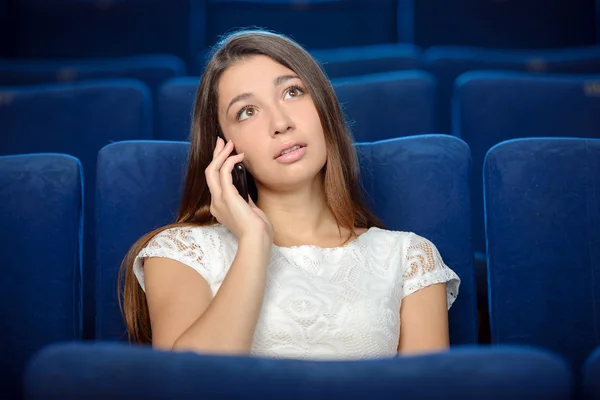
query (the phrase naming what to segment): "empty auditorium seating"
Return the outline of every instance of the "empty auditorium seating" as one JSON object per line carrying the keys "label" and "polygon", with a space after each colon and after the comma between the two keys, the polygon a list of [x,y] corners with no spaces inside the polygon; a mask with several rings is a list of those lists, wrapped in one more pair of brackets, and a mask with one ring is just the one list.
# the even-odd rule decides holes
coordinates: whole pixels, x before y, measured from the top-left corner
{"label": "empty auditorium seating", "polygon": [[549,349],[567,357],[577,371],[594,348],[600,345],[598,329],[600,322],[600,231],[600,139],[530,138],[507,141],[492,148],[486,158],[484,172],[491,329],[493,343],[534,345]]}
{"label": "empty auditorium seating", "polygon": [[575,137],[596,138],[600,137],[600,75],[580,76],[545,75],[531,75],[524,73],[516,73],[473,72],[462,75],[457,82],[456,87],[454,110],[454,133],[464,139],[471,148],[473,159],[472,200],[471,204],[474,220],[474,246],[476,251],[485,253],[481,170],[486,152],[494,145],[508,139],[528,137]]}
{"label": "empty auditorium seating", "polygon": [[112,59],[34,60],[10,60],[6,59],[0,60],[0,85],[26,85],[111,78],[128,78],[137,79],[145,83],[155,92],[159,86],[168,79],[185,74],[185,66],[182,60],[172,55],[151,55],[147,56],[135,56]]}
{"label": "empty auditorium seating", "polygon": [[514,48],[530,49],[537,48],[553,48],[582,46],[594,44],[594,0],[580,0],[574,3],[570,0],[540,0],[496,1],[464,0],[458,1],[436,0],[421,0],[417,1],[399,0],[399,37],[412,42],[421,47],[428,47],[438,45],[460,45],[507,49]]}
{"label": "empty auditorium seating", "polygon": [[94,82],[78,82],[66,85],[57,84],[23,87],[0,87],[0,120],[2,124],[2,135],[0,135],[0,155],[45,152],[58,152],[73,155],[80,159],[83,165],[85,180],[85,236],[83,269],[84,277],[84,319],[86,331],[93,330],[94,276],[94,218],[95,196],[94,192],[97,154],[100,149],[111,142],[130,139],[146,139],[151,137],[152,119],[149,89],[139,81],[131,80],[106,80]]}
{"label": "empty auditorium seating", "polygon": [[0,328],[2,332],[0,343],[0,384],[4,398],[19,398],[21,387],[21,377],[27,361],[36,352],[51,343],[80,339],[82,334],[81,325],[81,280],[80,273],[82,252],[82,168],[78,160],[69,156],[58,154],[32,154],[13,156],[0,156],[0,248],[2,252],[2,289],[0,293]]}
{"label": "empty auditorium seating", "polygon": [[196,92],[200,82],[200,78],[196,77],[180,77],[169,80],[161,87],[156,100],[156,120],[155,139],[163,140],[182,141],[188,140],[191,126],[193,108]]}
{"label": "empty auditorium seating", "polygon": [[583,370],[583,393],[586,399],[596,399],[600,398],[600,347],[598,347],[588,358]]}
{"label": "empty auditorium seating", "polygon": [[17,56],[27,58],[44,58],[48,57],[69,58],[113,57],[159,53],[171,53],[189,62],[206,44],[205,34],[205,1],[177,0],[169,0],[167,7],[164,0],[135,0],[101,1],[59,0],[49,2],[45,0],[22,0],[14,2],[15,35]]}
{"label": "empty auditorium seating", "polygon": [[[450,311],[451,340],[454,344],[473,343],[477,342],[477,328],[472,249],[469,238],[468,182],[469,150],[462,140],[449,136],[428,136],[398,139],[368,144],[359,144],[358,148],[365,174],[363,183],[376,212],[392,229],[411,230],[432,240],[441,252],[446,263],[454,269],[462,279],[460,296]],[[117,303],[117,270],[128,249],[139,237],[155,228],[174,221],[183,182],[189,144],[185,142],[169,142],[149,141],[116,143],[103,148],[98,157],[97,203],[97,314],[96,337],[101,340],[124,339],[124,327]],[[114,221],[119,221],[119,229],[115,230]]]}
{"label": "empty auditorium seating", "polygon": [[321,48],[329,48],[386,43],[393,43],[397,41],[396,0],[379,0],[375,2],[367,2],[360,0],[326,1],[301,1],[243,0],[209,0],[207,4],[207,42],[214,43],[222,35],[236,28],[253,26],[268,29],[291,36],[302,45],[312,49]]}
{"label": "empty auditorium seating", "polygon": [[560,73],[587,74],[600,73],[600,46],[546,50],[499,50],[469,47],[438,46],[430,48],[422,54],[422,67],[435,76],[438,82],[436,94],[437,100],[437,129],[441,132],[451,133],[451,102],[453,87],[456,79],[463,73],[476,70],[491,70],[518,71],[534,73]]}
{"label": "empty auditorium seating", "polygon": [[332,83],[345,114],[351,125],[351,129],[355,142],[365,142],[434,132],[435,117],[434,112],[435,80],[429,75],[421,71],[402,71],[334,79]]}
{"label": "empty auditorium seating", "polygon": [[419,69],[419,50],[416,46],[405,44],[381,44],[376,45],[315,50],[311,52],[312,56],[322,65],[329,78],[345,77],[394,71]]}
{"label": "empty auditorium seating", "polygon": [[30,365],[25,381],[28,399],[67,398],[104,399],[146,398],[177,399],[201,398],[218,399],[250,398],[271,399],[363,399],[367,398],[388,399],[408,398],[413,399],[464,399],[569,400],[573,384],[565,361],[553,355],[537,350],[507,347],[487,349],[466,348],[445,353],[414,357],[355,361],[307,361],[266,359],[237,356],[222,356],[152,351],[144,347],[128,347],[118,344],[80,344],[56,346],[46,349]]}

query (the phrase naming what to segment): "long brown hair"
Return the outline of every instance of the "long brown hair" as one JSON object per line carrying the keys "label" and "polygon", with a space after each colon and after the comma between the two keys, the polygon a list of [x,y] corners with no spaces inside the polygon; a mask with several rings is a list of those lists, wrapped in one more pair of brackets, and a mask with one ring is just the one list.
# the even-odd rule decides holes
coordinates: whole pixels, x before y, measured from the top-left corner
{"label": "long brown hair", "polygon": [[[320,118],[326,140],[327,156],[324,171],[324,190],[327,204],[340,228],[345,228],[355,234],[355,228],[384,227],[380,221],[363,202],[356,153],[336,95],[327,77],[312,57],[299,45],[282,35],[260,30],[243,30],[230,35],[217,44],[203,74],[196,96],[192,124],[189,157],[182,201],[174,223],[146,234],[133,245],[124,258],[119,275],[119,302],[127,327],[130,342],[150,344],[152,340],[151,324],[144,291],[140,287],[133,272],[133,264],[136,256],[155,235],[168,228],[187,225],[200,226],[212,225],[217,222],[210,212],[211,195],[206,182],[204,171],[212,160],[217,135],[220,131],[217,115],[218,83],[223,72],[235,62],[256,55],[265,55],[296,73],[308,88]],[[252,175],[248,174],[249,186],[256,187]],[[256,191],[252,195],[256,203]]]}

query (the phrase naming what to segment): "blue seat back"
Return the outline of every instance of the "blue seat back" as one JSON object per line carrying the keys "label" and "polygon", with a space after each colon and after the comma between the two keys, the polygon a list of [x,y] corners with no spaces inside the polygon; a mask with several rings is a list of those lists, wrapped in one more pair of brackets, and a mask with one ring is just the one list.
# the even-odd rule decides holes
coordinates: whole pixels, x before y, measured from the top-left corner
{"label": "blue seat back", "polygon": [[577,372],[587,357],[600,343],[600,334],[597,328],[600,322],[600,254],[600,139],[541,138],[508,140],[492,148],[486,157],[484,173],[487,239],[488,243],[488,273],[492,343],[531,345],[546,348],[567,358]]}
{"label": "blue seat back", "polygon": [[81,280],[83,197],[82,167],[78,160],[70,156],[58,154],[32,154],[13,156],[0,156],[0,248],[2,252],[2,289],[0,293],[0,328],[2,332],[0,343],[0,366],[3,397],[8,398],[20,398],[22,375],[29,358],[48,344],[82,339]]}

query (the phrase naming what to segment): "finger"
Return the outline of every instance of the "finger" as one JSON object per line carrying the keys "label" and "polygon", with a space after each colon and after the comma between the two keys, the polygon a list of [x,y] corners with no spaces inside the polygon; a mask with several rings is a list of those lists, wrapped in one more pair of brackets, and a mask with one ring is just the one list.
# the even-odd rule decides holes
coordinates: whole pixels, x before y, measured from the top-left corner
{"label": "finger", "polygon": [[221,152],[224,145],[224,143],[223,139],[219,136],[217,138],[215,147],[213,151],[213,159]]}
{"label": "finger", "polygon": [[233,142],[230,141],[225,144],[223,148],[216,156],[208,166],[212,168],[218,172],[221,168],[226,159],[230,156],[234,148]]}
{"label": "finger", "polygon": [[222,167],[223,162],[225,161],[233,149],[233,144],[230,140],[220,151],[213,160],[208,166],[205,172],[207,184],[213,198],[220,198],[222,194],[222,188],[220,182],[219,175],[219,171]]}
{"label": "finger", "polygon": [[211,168],[207,168],[205,171],[206,182],[210,192],[213,202],[218,201],[222,195],[222,191],[219,177],[218,172]]}
{"label": "finger", "polygon": [[217,144],[217,146],[215,149],[215,153],[212,160],[211,164],[215,163],[217,166],[217,170],[218,170],[226,158],[230,155],[234,148],[234,144],[231,140],[226,143],[220,138],[221,145]]}
{"label": "finger", "polygon": [[233,177],[232,175],[233,169],[236,163],[242,162],[244,156],[244,152],[234,156],[229,157],[223,164],[220,170],[220,180],[221,190],[224,195],[237,193],[237,190],[233,184]]}

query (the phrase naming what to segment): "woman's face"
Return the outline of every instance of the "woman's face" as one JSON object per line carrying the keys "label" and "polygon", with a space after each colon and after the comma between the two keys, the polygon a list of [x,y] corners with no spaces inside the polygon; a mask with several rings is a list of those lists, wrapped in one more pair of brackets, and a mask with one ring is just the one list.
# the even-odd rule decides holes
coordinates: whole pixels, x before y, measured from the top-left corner
{"label": "woman's face", "polygon": [[322,169],[326,161],[326,145],[320,119],[315,106],[306,86],[294,72],[266,56],[258,55],[235,63],[222,74],[218,87],[218,116],[220,125],[226,139],[233,141],[237,152],[246,154],[243,162],[253,176],[259,187],[264,186],[274,191],[291,190],[312,181]]}

